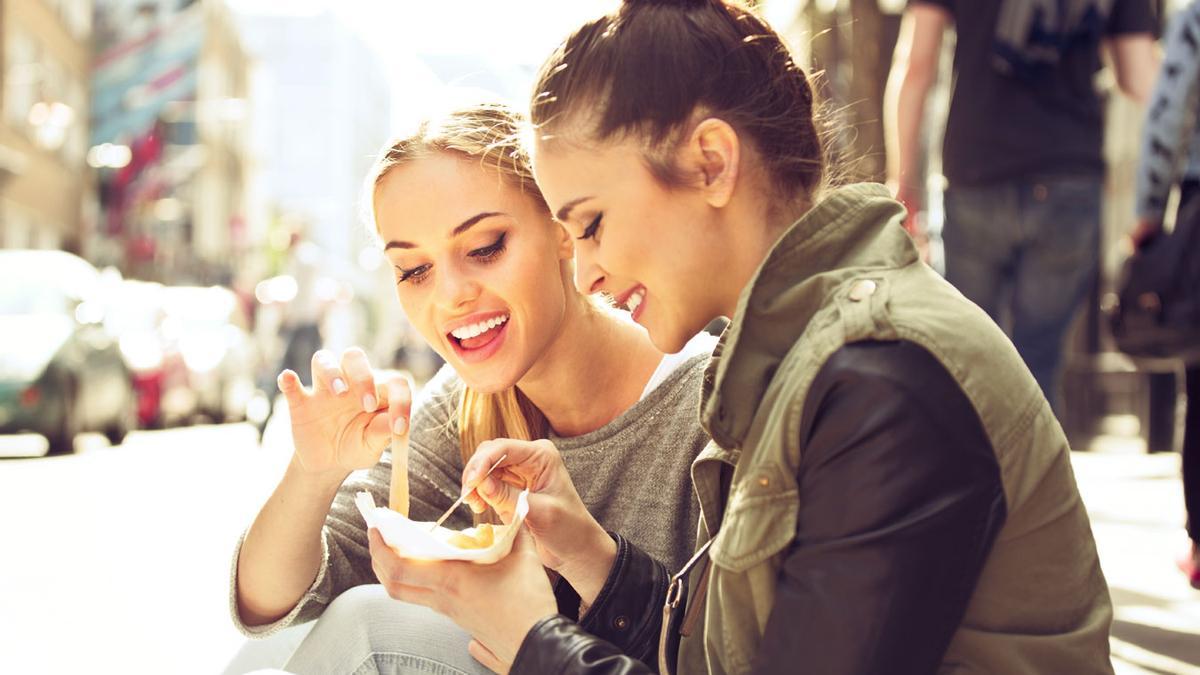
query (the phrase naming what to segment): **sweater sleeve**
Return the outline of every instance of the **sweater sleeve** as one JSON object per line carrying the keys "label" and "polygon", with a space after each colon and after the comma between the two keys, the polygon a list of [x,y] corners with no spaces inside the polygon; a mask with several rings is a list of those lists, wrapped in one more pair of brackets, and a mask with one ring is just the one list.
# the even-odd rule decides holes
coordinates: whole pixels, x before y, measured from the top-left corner
{"label": "sweater sleeve", "polygon": [[1164,42],[1165,50],[1162,68],[1153,93],[1143,132],[1141,157],[1136,184],[1136,200],[1139,218],[1158,223],[1163,219],[1170,190],[1179,178],[1184,155],[1191,146],[1188,135],[1199,130],[1194,128],[1197,117],[1197,89],[1200,84],[1200,3],[1193,2],[1177,14],[1171,22]]}
{"label": "sweater sleeve", "polygon": [[975,410],[955,380],[931,354],[910,342],[867,342],[843,347],[827,361],[807,394],[800,430],[804,450],[798,472],[800,500],[796,536],[780,569],[774,602],[755,661],[755,672],[784,672],[789,664],[803,663],[813,672],[885,672],[899,674],[934,672],[962,618],[995,538],[1006,517],[1006,503],[997,459]]}
{"label": "sweater sleeve", "polygon": [[[267,637],[287,627],[317,619],[332,600],[349,588],[377,582],[371,564],[365,523],[354,502],[357,492],[370,492],[376,504],[386,504],[389,497],[392,462],[391,452],[387,451],[376,466],[367,471],[354,472],[339,489],[322,529],[322,560],[313,583],[289,613],[273,623],[257,626],[246,625],[238,614],[236,599],[237,561],[241,546],[240,539],[233,556],[230,607],[235,626],[246,636],[258,638]],[[410,515],[414,520],[435,520],[459,495],[462,465],[454,416],[457,407],[458,378],[447,366],[425,386],[415,403],[412,414],[409,455]],[[460,529],[471,526],[469,509],[462,508],[447,522],[447,527]]]}

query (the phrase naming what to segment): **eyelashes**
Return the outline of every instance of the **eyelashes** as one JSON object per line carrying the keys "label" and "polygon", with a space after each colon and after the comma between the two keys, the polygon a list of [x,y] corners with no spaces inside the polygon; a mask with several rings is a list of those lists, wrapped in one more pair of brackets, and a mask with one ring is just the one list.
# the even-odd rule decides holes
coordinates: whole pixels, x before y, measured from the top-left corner
{"label": "eyelashes", "polygon": [[[507,231],[500,234],[492,244],[469,251],[467,255],[475,261],[485,264],[495,261],[506,249]],[[408,270],[394,264],[397,275],[397,284],[409,282],[415,285],[424,281],[428,276],[432,268],[432,264],[425,264]]]}
{"label": "eyelashes", "polygon": [[403,283],[411,280],[415,283],[422,281],[427,274],[430,267],[429,263],[415,268],[409,269],[402,268],[398,265],[394,266],[397,273],[397,283]]}
{"label": "eyelashes", "polygon": [[581,236],[576,239],[580,240],[585,240],[594,238],[602,221],[603,214],[597,214],[596,216],[586,228]]}
{"label": "eyelashes", "polygon": [[488,246],[470,251],[468,256],[484,262],[491,261],[500,255],[505,249],[507,231],[500,234],[496,241],[492,244]]}

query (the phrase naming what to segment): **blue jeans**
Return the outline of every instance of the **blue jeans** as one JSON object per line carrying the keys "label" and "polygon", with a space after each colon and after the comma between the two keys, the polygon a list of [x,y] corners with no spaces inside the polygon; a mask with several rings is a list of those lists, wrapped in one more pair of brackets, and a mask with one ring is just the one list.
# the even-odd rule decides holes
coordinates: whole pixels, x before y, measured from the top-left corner
{"label": "blue jeans", "polygon": [[469,655],[467,648],[471,637],[450,620],[425,607],[397,601],[389,597],[381,585],[356,586],[342,593],[327,607],[314,627],[292,655],[283,670],[296,675],[405,675],[418,673],[440,675],[483,675],[491,672]]}
{"label": "blue jeans", "polygon": [[1009,335],[1051,404],[1058,410],[1057,385],[1066,333],[1075,313],[1093,283],[1098,267],[1101,200],[1103,180],[1100,176],[1047,176],[984,186],[952,186],[945,194],[946,221],[943,233],[947,279],[967,297],[987,312]]}

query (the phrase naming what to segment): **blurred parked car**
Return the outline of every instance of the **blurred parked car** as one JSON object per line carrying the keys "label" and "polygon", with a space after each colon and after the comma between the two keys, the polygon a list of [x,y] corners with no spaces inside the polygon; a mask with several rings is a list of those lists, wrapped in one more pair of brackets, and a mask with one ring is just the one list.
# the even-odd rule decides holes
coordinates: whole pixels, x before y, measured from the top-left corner
{"label": "blurred parked car", "polygon": [[256,376],[259,366],[259,356],[255,343],[249,333],[236,295],[231,290],[221,287],[169,287],[164,287],[164,332],[178,335],[178,349],[187,368],[190,386],[195,395],[198,413],[215,422],[241,421],[246,419],[248,408],[257,395]]}
{"label": "blurred parked car", "polygon": [[163,326],[167,315],[164,304],[166,295],[163,284],[126,279],[111,297],[106,323],[118,338],[122,355],[130,372],[137,397],[137,411],[140,428],[161,428],[188,423],[193,420],[197,412],[197,397],[191,388],[190,375],[178,346],[179,334],[168,335]]}
{"label": "blurred parked car", "polygon": [[116,445],[136,426],[136,405],[130,376],[115,338],[104,325],[105,306],[101,296],[103,286],[101,274],[87,261],[63,251],[0,250],[0,433],[31,431],[48,437],[51,453],[72,452],[75,434],[84,431],[101,431]]}

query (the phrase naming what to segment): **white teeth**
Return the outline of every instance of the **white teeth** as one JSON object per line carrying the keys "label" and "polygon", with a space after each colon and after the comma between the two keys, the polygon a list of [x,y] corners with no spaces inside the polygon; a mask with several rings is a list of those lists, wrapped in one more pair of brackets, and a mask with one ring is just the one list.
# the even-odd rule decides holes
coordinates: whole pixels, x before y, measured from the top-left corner
{"label": "white teeth", "polygon": [[476,337],[507,322],[509,317],[506,315],[497,317],[481,322],[461,327],[451,331],[451,335],[460,340]]}
{"label": "white teeth", "polygon": [[626,302],[626,306],[631,313],[635,312],[645,299],[645,289],[639,289],[630,296]]}

